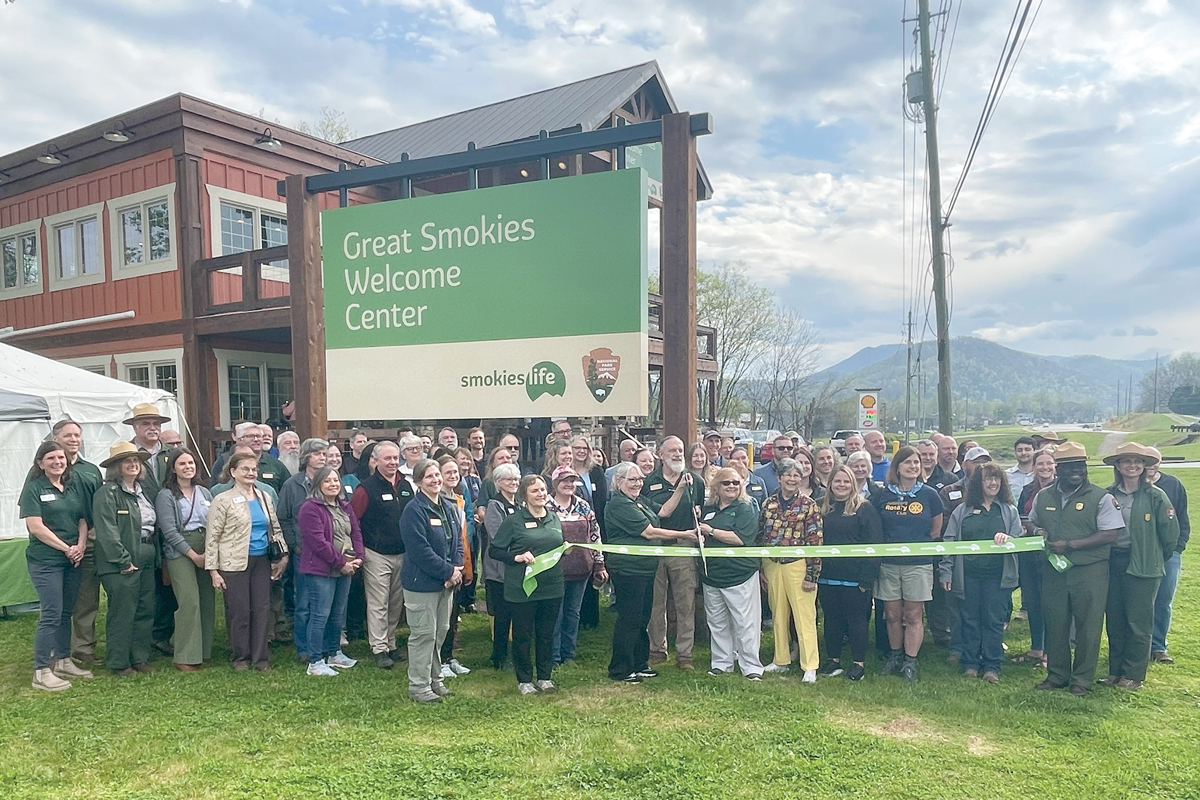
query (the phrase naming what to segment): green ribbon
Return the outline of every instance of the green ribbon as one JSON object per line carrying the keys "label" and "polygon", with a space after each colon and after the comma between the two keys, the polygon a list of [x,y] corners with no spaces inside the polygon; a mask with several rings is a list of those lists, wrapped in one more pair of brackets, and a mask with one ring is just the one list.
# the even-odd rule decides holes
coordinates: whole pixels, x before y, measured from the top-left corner
{"label": "green ribbon", "polygon": [[1064,556],[1047,550],[1047,557],[1052,567],[1057,571],[1061,573],[1073,566],[1072,562]]}
{"label": "green ribbon", "polygon": [[[997,545],[992,541],[962,541],[835,546],[767,547],[742,547],[704,546],[705,558],[828,558],[851,557],[920,557],[1017,553],[1044,550],[1044,540],[1039,537],[1012,538],[1003,545]],[[569,542],[536,557],[533,563],[527,565],[522,587],[528,597],[537,587],[536,576],[556,565],[569,547],[580,547],[599,552],[638,556],[699,557],[701,552],[699,547],[644,545],[618,545]]]}

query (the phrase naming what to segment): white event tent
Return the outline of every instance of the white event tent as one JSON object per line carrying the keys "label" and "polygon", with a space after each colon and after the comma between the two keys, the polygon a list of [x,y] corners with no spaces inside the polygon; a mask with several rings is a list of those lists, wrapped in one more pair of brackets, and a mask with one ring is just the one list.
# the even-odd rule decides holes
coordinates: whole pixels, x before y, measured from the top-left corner
{"label": "white event tent", "polygon": [[29,580],[23,553],[29,537],[18,511],[19,495],[39,444],[48,436],[52,423],[67,416],[82,425],[84,441],[82,457],[97,464],[107,456],[109,447],[117,440],[132,438],[133,430],[122,422],[137,403],[152,403],[171,421],[163,427],[177,429],[181,423],[179,406],[174,395],[159,389],[147,389],[61,363],[0,342],[0,608],[38,600]]}

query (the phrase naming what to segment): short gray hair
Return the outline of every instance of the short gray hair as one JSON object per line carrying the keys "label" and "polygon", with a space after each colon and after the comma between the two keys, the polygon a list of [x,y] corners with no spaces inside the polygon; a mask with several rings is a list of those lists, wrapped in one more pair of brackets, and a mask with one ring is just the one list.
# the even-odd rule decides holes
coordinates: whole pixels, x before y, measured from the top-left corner
{"label": "short gray hair", "polygon": [[847,466],[852,465],[858,461],[862,461],[864,460],[870,463],[873,463],[871,455],[865,451],[856,451],[848,456],[846,462]]}
{"label": "short gray hair", "polygon": [[520,469],[517,465],[509,463],[496,466],[492,471],[492,481],[498,483],[501,479],[514,478],[521,479],[521,474]]}
{"label": "short gray hair", "polygon": [[398,446],[401,451],[408,447],[415,445],[424,447],[424,444],[418,436],[414,435],[411,435],[400,438]]}
{"label": "short gray hair", "polygon": [[789,471],[793,470],[802,475],[803,475],[798,463],[794,458],[784,458],[777,462],[776,467],[776,473],[778,477]]}
{"label": "short gray hair", "polygon": [[622,462],[615,468],[612,478],[612,486],[615,487],[618,480],[623,481],[627,480],[629,473],[635,469],[641,470],[634,461]]}
{"label": "short gray hair", "polygon": [[259,430],[259,424],[251,422],[242,422],[235,426],[234,430],[235,438],[242,438],[250,429]]}
{"label": "short gray hair", "polygon": [[314,437],[304,440],[301,445],[299,451],[299,464],[301,468],[307,468],[309,458],[314,454],[319,452],[323,453],[328,449],[330,445],[328,441],[324,439]]}

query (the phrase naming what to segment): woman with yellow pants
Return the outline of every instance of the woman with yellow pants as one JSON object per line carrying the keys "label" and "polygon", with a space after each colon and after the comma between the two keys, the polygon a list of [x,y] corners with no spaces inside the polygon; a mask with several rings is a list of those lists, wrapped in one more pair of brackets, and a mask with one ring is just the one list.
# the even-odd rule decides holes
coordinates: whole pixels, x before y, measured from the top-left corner
{"label": "woman with yellow pants", "polygon": [[[817,581],[821,571],[821,559],[771,558],[762,561],[767,583],[768,600],[772,611],[775,652],[773,662],[765,668],[765,672],[782,673],[790,670],[790,622],[794,618],[800,646],[800,666],[804,670],[803,683],[815,683],[819,664],[816,607]],[[806,479],[799,464],[793,459],[787,458],[778,463],[777,474],[781,488],[763,502],[760,515],[758,545],[788,547],[821,545],[823,540],[823,524],[818,505],[812,498],[799,492]]]}

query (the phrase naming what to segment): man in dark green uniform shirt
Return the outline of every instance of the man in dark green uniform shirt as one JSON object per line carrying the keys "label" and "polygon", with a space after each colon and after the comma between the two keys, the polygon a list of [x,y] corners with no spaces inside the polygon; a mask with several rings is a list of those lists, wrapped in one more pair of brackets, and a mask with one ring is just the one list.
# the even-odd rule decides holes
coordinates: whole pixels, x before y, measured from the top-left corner
{"label": "man in dark green uniform shirt", "polygon": [[[171,451],[161,443],[161,425],[171,419],[160,413],[152,403],[142,403],[135,406],[130,417],[123,422],[132,427],[135,434],[132,440],[139,450],[151,454],[144,464],[143,494],[153,504],[166,476],[166,463]],[[153,648],[166,655],[174,654],[171,642],[174,632],[174,615],[178,606],[173,590],[163,579],[163,567],[159,566],[154,569],[155,585],[155,608],[152,634]],[[156,540],[155,547],[161,547],[161,543]]]}

